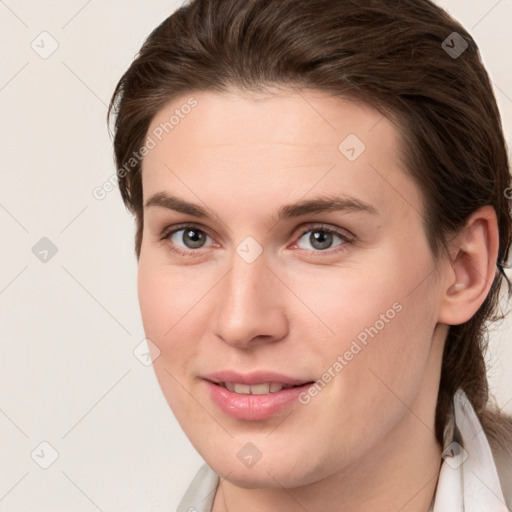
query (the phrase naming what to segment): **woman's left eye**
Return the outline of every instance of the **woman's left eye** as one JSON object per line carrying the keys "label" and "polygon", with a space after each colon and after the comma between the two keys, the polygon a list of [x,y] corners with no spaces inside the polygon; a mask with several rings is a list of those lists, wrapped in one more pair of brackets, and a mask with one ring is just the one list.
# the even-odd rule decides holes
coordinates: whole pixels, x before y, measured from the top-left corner
{"label": "woman's left eye", "polygon": [[[334,247],[339,247],[351,242],[352,238],[345,233],[332,228],[321,225],[317,225],[302,229],[300,237],[293,246],[298,246],[303,239],[313,247],[313,249],[305,248],[311,252],[325,252]],[[183,255],[193,253],[197,249],[205,248],[206,239],[211,238],[203,229],[191,224],[178,226],[164,234],[160,240],[170,240],[171,250]],[[341,241],[334,245],[336,237]]]}
{"label": "woman's left eye", "polygon": [[[313,248],[314,252],[322,252],[332,248],[344,245],[351,241],[348,235],[340,231],[322,226],[316,226],[302,231],[302,235],[297,242],[297,246],[304,238]],[[341,240],[341,242],[333,246],[333,241],[336,237]]]}

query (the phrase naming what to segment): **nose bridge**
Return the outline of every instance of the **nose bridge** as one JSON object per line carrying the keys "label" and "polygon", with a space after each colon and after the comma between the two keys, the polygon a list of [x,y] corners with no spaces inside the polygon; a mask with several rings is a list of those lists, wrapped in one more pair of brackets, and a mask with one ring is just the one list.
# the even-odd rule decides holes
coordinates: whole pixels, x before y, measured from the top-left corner
{"label": "nose bridge", "polygon": [[[227,343],[240,346],[246,345],[255,337],[264,336],[270,339],[282,337],[286,323],[283,307],[283,301],[279,299],[280,294],[279,287],[282,286],[268,267],[268,261],[262,253],[254,257],[253,247],[241,243],[233,257],[231,269],[227,274],[216,298],[218,302],[214,326],[215,334]],[[246,250],[240,252],[240,246]]]}

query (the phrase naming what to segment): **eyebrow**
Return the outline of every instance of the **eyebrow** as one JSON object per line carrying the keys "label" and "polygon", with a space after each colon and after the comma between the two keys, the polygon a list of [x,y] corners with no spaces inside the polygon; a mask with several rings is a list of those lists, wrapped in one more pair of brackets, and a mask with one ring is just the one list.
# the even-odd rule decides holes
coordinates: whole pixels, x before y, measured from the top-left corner
{"label": "eyebrow", "polygon": [[[368,213],[372,215],[378,215],[379,213],[375,207],[356,198],[348,196],[324,196],[313,199],[300,201],[295,203],[282,206],[274,218],[276,222],[308,214],[323,213],[338,211],[348,212],[353,211]],[[200,218],[212,219],[216,216],[213,211],[206,207],[191,203],[177,197],[169,195],[165,192],[159,192],[150,196],[145,203],[145,209],[156,206],[161,207]]]}

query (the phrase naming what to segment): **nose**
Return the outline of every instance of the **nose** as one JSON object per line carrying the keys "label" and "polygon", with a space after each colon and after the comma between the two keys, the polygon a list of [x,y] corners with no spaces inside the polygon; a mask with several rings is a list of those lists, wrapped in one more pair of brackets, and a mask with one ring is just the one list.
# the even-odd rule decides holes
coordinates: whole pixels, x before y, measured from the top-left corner
{"label": "nose", "polygon": [[281,281],[269,267],[265,258],[261,254],[253,263],[249,263],[235,253],[231,268],[216,288],[217,294],[215,298],[217,305],[213,319],[213,328],[214,334],[225,343],[238,348],[249,349],[257,345],[276,342],[285,337],[288,331],[288,323],[285,309],[287,301],[285,296],[286,288]]}

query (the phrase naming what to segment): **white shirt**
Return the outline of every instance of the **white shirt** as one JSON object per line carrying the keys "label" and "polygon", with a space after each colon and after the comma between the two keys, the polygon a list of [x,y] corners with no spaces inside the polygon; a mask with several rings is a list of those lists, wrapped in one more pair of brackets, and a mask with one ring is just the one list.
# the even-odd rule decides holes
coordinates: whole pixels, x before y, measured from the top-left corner
{"label": "white shirt", "polygon": [[[433,500],[428,512],[509,512],[512,508],[512,497],[508,496],[510,509],[508,508],[499,479],[497,467],[488,441],[476,413],[463,390],[459,389],[454,395],[453,408],[447,422],[444,433],[443,461],[441,466],[437,485]],[[177,512],[211,512],[216,491],[220,480],[218,475],[205,463],[195,476],[177,508]]]}

